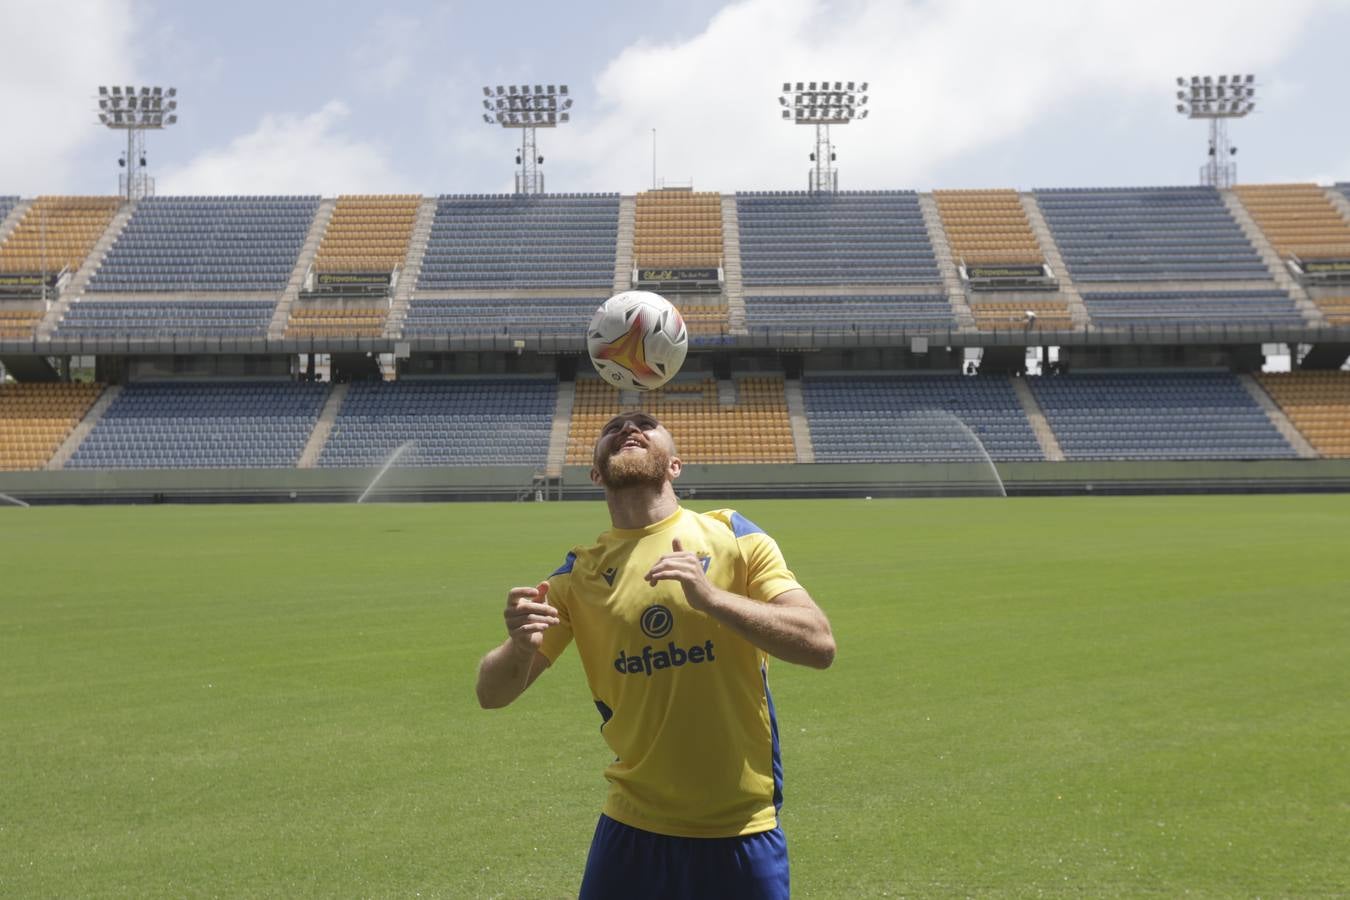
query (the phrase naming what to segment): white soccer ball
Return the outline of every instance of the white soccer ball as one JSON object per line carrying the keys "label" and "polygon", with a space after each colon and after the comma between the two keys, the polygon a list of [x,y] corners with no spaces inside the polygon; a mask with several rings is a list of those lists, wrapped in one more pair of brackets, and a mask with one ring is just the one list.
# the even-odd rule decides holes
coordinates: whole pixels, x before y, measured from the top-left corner
{"label": "white soccer ball", "polygon": [[609,298],[596,311],[587,330],[587,349],[593,365],[602,378],[616,388],[647,391],[661,387],[678,372],[686,357],[688,346],[688,332],[682,317],[672,304],[658,294],[642,291],[627,291]]}

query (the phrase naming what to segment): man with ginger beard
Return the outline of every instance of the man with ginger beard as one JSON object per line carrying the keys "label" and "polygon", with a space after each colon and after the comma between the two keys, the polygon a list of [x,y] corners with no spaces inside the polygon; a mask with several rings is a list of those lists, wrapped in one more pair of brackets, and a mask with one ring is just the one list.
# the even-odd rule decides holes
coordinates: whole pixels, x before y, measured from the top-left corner
{"label": "man with ginger beard", "polygon": [[509,590],[505,613],[507,639],[480,662],[476,694],[483,708],[504,707],[516,699],[575,641],[601,722],[601,732],[617,759],[604,771],[610,787],[587,859],[580,895],[585,900],[640,897],[701,898],[783,898],[790,895],[786,841],[778,820],[783,780],[777,724],[767,679],[769,657],[822,669],[832,664],[836,648],[827,618],[786,565],[774,540],[733,509],[698,513],[680,507],[672,485],[682,468],[672,436],[653,416],[637,412],[618,415],[604,426],[595,445],[591,480],[603,488],[613,526],[593,544],[575,547],[546,581]]}

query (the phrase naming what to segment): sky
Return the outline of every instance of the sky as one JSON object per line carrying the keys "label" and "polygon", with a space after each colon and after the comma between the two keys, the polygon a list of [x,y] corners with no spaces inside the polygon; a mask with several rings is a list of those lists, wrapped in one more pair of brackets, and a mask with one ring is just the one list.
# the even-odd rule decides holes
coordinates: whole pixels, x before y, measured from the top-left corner
{"label": "sky", "polygon": [[482,122],[481,86],[500,83],[568,83],[575,101],[570,124],[537,132],[548,191],[639,192],[659,183],[719,191],[805,189],[814,130],[781,120],[777,98],[784,80],[869,81],[869,118],[832,129],[841,189],[1016,188],[1195,184],[1206,157],[1207,128],[1175,112],[1176,75],[1252,72],[1258,76],[1257,112],[1229,126],[1240,182],[1350,180],[1350,117],[1343,115],[1350,0],[1018,0],[855,0],[657,0],[574,4],[396,0],[373,4],[239,0],[221,4],[159,0],[0,0],[0,101],[14,124],[0,142],[0,194],[113,194],[126,139],[97,125],[95,96],[98,84],[174,85],[180,102],[178,125],[146,136],[149,166],[158,194],[496,193],[511,190],[518,133]]}

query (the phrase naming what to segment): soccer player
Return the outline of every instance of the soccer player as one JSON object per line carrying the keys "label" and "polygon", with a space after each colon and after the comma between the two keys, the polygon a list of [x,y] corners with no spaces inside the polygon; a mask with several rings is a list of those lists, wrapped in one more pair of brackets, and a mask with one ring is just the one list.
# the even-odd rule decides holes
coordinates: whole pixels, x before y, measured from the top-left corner
{"label": "soccer player", "polygon": [[834,661],[835,644],[827,618],[786,565],[774,540],[731,509],[699,514],[680,507],[672,485],[682,470],[671,434],[646,413],[627,413],[608,421],[593,451],[592,482],[603,487],[613,526],[592,545],[575,547],[544,583],[509,590],[505,612],[507,639],[482,658],[476,692],[485,709],[509,705],[574,641],[599,714],[603,736],[617,758],[604,772],[611,786],[589,852],[580,893],[583,900],[610,898],[785,898],[790,895],[786,842],[778,821],[782,783],[777,723],[767,681],[768,656],[823,669]]}

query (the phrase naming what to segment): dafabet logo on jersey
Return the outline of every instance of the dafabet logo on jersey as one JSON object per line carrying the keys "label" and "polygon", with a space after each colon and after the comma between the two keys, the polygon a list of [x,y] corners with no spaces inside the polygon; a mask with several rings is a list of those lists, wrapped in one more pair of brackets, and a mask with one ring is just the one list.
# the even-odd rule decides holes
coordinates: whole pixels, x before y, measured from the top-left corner
{"label": "dafabet logo on jersey", "polygon": [[[650,644],[644,646],[640,652],[629,653],[621,649],[614,661],[614,668],[621,674],[644,674],[648,676],[659,670],[715,661],[713,640],[708,640],[702,644],[682,648],[673,641],[669,641],[664,649],[656,649]],[[645,635],[653,639],[659,639],[669,634],[674,624],[673,615],[670,609],[660,604],[653,604],[645,609],[640,620],[640,627]]]}

